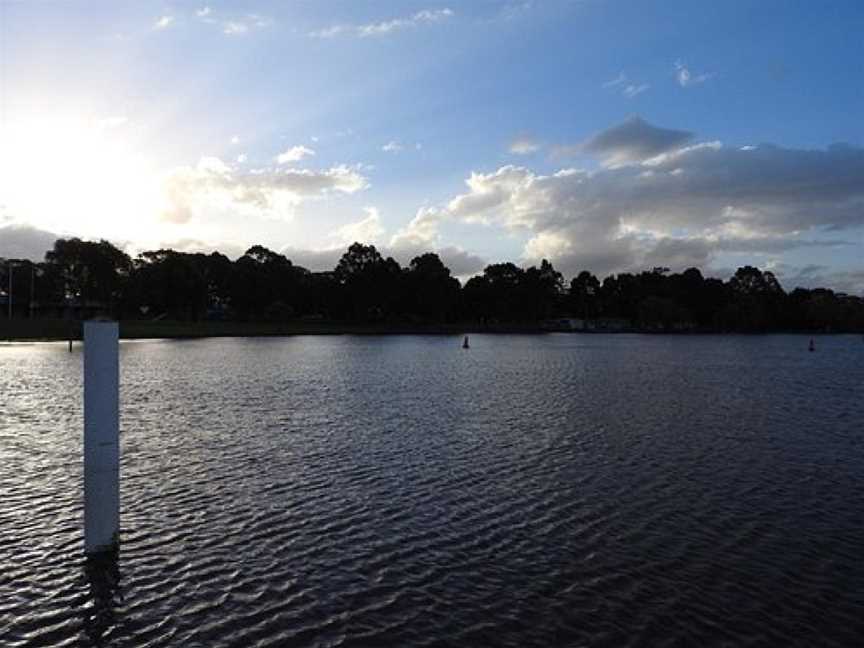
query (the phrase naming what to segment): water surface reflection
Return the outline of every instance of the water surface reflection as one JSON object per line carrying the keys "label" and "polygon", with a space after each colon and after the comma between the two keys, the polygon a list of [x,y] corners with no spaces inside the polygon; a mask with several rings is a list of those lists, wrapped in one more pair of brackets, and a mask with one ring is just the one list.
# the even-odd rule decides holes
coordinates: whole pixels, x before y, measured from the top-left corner
{"label": "water surface reflection", "polygon": [[824,337],[807,353],[808,338],[795,336],[681,337],[577,335],[471,336],[471,350],[461,350],[462,337],[344,337],[135,342],[122,344],[122,533],[120,553],[92,562],[82,558],[80,353],[52,344],[0,347],[0,626],[3,646],[164,646],[695,645],[857,645],[864,634],[864,443],[864,346],[858,337]]}

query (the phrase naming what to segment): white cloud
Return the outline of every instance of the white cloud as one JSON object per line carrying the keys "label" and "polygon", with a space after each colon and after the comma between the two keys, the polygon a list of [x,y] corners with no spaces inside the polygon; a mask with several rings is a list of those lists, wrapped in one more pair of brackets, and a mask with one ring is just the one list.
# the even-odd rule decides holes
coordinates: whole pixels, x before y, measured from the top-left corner
{"label": "white cloud", "polygon": [[168,15],[163,15],[154,22],[153,28],[157,30],[165,29],[175,23],[175,17]]}
{"label": "white cloud", "polygon": [[413,248],[432,247],[438,242],[438,227],[442,214],[440,210],[433,208],[420,208],[414,218],[405,226],[399,230],[391,237],[390,245],[395,248],[402,248],[409,247]]}
{"label": "white cloud", "polygon": [[[175,239],[159,241],[157,248],[192,254],[197,253],[210,254],[214,252],[218,252],[234,260],[242,256],[254,243],[250,242],[225,241],[217,242],[187,237]],[[127,253],[136,254],[145,251],[144,247],[131,250],[127,248]]]}
{"label": "white cloud", "polygon": [[377,242],[381,236],[385,233],[385,229],[382,224],[378,210],[374,207],[365,207],[364,211],[367,215],[362,220],[344,225],[340,227],[331,234],[331,238],[337,240],[342,246],[346,246],[356,242],[367,244],[373,244]]}
{"label": "white cloud", "polygon": [[209,209],[240,210],[247,214],[285,216],[291,214],[291,210],[304,201],[336,194],[352,194],[368,187],[368,180],[355,168],[341,165],[318,171],[302,169],[256,169],[249,171],[241,171],[226,164],[217,158],[210,157],[201,159],[196,167],[185,167],[175,170],[167,179],[165,185],[168,204],[162,215],[163,220],[176,223],[186,223],[199,212]]}
{"label": "white cloud", "polygon": [[202,22],[218,28],[226,35],[241,35],[249,33],[253,30],[267,27],[273,24],[273,20],[268,17],[253,13],[247,14],[237,14],[222,12],[214,13],[212,9],[208,6],[195,11],[197,18]]}
{"label": "white cloud", "polygon": [[[444,264],[450,269],[453,276],[466,278],[481,272],[487,263],[482,257],[468,252],[456,246],[446,246],[438,248],[427,247],[417,248],[408,247],[376,246],[381,254],[385,257],[391,256],[399,262],[403,267],[407,267],[412,258],[427,252],[434,252],[438,254]],[[326,271],[333,270],[342,255],[346,250],[347,246],[335,246],[322,249],[311,249],[297,248],[289,246],[284,247],[279,251],[295,264],[313,271]]]}
{"label": "white cloud", "polygon": [[864,149],[836,146],[823,150],[797,150],[765,145],[745,150],[712,142],[687,146],[691,133],[655,127],[643,122],[631,120],[591,138],[586,149],[607,160],[612,155],[620,164],[593,171],[566,168],[545,176],[524,167],[504,166],[490,173],[473,173],[466,181],[467,191],[452,198],[443,207],[423,211],[397,236],[424,241],[436,239],[439,222],[450,219],[499,227],[510,233],[528,235],[523,257],[532,263],[547,256],[568,275],[585,268],[604,273],[663,265],[679,269],[692,265],[707,268],[718,252],[734,252],[749,255],[807,247],[848,245],[842,236],[824,240],[824,232],[864,228]]}
{"label": "white cloud", "polygon": [[238,21],[226,21],[223,25],[223,33],[230,35],[235,34],[240,34],[248,32],[249,26],[247,23]]}
{"label": "white cloud", "polygon": [[236,159],[238,163],[242,164],[247,162],[248,158],[247,154],[243,153],[243,154],[238,155]]}
{"label": "white cloud", "polygon": [[230,143],[234,145],[238,144],[240,141],[240,140],[239,136],[235,135],[230,138]]}
{"label": "white cloud", "polygon": [[395,141],[390,141],[381,147],[381,150],[385,152],[397,153],[403,151],[403,146],[399,143]]}
{"label": "white cloud", "polygon": [[413,258],[427,252],[436,252],[454,276],[466,278],[480,272],[487,264],[483,258],[454,245],[439,245],[437,231],[437,210],[420,209],[412,221],[393,236],[387,244],[378,245],[385,233],[377,208],[365,207],[367,216],[361,220],[338,228],[330,237],[336,243],[325,248],[314,250],[290,247],[284,248],[280,251],[296,264],[314,271],[332,270],[348,246],[355,241],[374,244],[383,256],[393,256],[402,266],[407,266]]}
{"label": "white cloud", "polygon": [[651,87],[646,83],[640,83],[632,81],[623,71],[618,76],[613,79],[603,83],[602,87],[606,89],[613,89],[628,98],[633,98],[646,91]]}
{"label": "white cloud", "polygon": [[632,98],[651,88],[649,84],[628,84],[622,91],[625,96],[629,98]]}
{"label": "white cloud", "polygon": [[705,73],[694,75],[684,63],[680,61],[676,61],[674,65],[676,73],[676,79],[681,87],[686,87],[702,83],[711,78],[711,74]]}
{"label": "white cloud", "polygon": [[360,37],[370,37],[387,35],[406,28],[416,27],[420,25],[440,22],[453,16],[454,12],[448,8],[425,10],[417,12],[409,17],[393,19],[376,23],[360,24],[338,24],[319,30],[309,32],[309,36],[319,38],[331,38],[344,35]]}
{"label": "white cloud", "polygon": [[527,259],[560,258],[569,253],[572,247],[569,239],[559,233],[553,232],[541,232],[528,241],[525,248],[524,255]]}
{"label": "white cloud", "polygon": [[314,156],[316,152],[312,149],[302,145],[297,145],[288,149],[276,157],[276,161],[280,164],[284,164],[299,161],[306,157]]}
{"label": "white cloud", "polygon": [[602,86],[604,88],[612,88],[620,86],[626,84],[628,77],[622,71],[618,76],[613,79],[603,83]]}
{"label": "white cloud", "polygon": [[[467,278],[479,274],[489,264],[486,260],[478,255],[468,252],[460,247],[454,246],[445,246],[434,250],[440,257],[443,263],[451,270],[451,274],[456,277]],[[398,257],[404,264],[408,261]]]}
{"label": "white cloud", "polygon": [[487,264],[484,259],[457,246],[439,244],[438,223],[442,214],[439,210],[421,208],[411,222],[393,235],[387,244],[378,245],[378,241],[384,237],[385,230],[381,223],[378,210],[367,206],[365,219],[339,227],[331,236],[337,243],[324,249],[314,250],[286,247],[281,252],[297,264],[315,271],[332,270],[347,246],[356,241],[375,244],[383,256],[392,256],[404,266],[408,265],[413,258],[427,252],[436,252],[455,277],[467,277],[480,272]]}
{"label": "white cloud", "polygon": [[532,138],[523,136],[516,139],[510,145],[509,150],[512,154],[521,155],[526,155],[534,153],[540,149],[540,145],[534,140]]}
{"label": "white cloud", "polygon": [[247,33],[254,29],[259,29],[267,27],[272,24],[272,19],[255,14],[249,14],[242,17],[225,20],[221,23],[223,33],[227,35],[238,35]]}

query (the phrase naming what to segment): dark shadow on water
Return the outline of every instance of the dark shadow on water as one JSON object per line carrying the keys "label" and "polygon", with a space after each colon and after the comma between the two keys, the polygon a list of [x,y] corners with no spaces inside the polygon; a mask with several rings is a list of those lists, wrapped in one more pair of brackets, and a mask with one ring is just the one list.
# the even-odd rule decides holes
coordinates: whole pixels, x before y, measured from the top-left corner
{"label": "dark shadow on water", "polygon": [[122,593],[120,587],[119,548],[86,557],[83,569],[88,591],[87,604],[81,608],[83,631],[82,644],[96,646],[104,645],[106,633],[117,624],[115,609],[122,601]]}

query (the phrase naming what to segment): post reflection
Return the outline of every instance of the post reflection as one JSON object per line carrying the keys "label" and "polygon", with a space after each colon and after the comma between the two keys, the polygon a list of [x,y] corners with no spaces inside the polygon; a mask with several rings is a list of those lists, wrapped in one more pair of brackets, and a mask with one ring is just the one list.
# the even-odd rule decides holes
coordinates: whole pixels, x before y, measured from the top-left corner
{"label": "post reflection", "polygon": [[119,566],[119,549],[115,549],[86,557],[83,568],[88,590],[86,599],[80,610],[82,617],[83,629],[82,644],[90,646],[103,646],[111,630],[115,625],[117,620],[116,609],[117,605],[122,602],[121,580]]}

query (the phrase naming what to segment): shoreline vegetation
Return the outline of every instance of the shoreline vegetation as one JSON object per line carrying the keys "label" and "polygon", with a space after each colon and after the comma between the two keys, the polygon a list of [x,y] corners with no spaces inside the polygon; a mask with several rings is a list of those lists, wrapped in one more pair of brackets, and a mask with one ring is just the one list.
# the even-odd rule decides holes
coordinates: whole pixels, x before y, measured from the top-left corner
{"label": "shoreline vegetation", "polygon": [[462,284],[435,253],[418,254],[405,268],[391,257],[383,257],[374,246],[354,243],[344,252],[333,271],[313,272],[294,264],[287,257],[257,244],[233,261],[221,253],[188,253],[165,249],[143,252],[132,258],[109,242],[58,238],[41,264],[25,259],[0,259],[0,340],[64,340],[80,338],[81,321],[99,316],[119,320],[122,338],[178,338],[320,334],[434,334],[580,332],[693,333],[864,333],[864,298],[823,288],[785,290],[772,272],[749,266],[740,267],[728,281],[703,276],[697,267],[674,273],[665,267],[609,275],[602,280],[583,269],[568,282],[548,261],[524,269],[512,263],[494,263]]}

